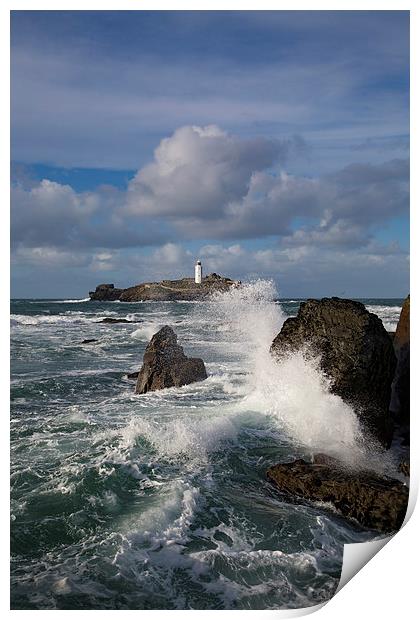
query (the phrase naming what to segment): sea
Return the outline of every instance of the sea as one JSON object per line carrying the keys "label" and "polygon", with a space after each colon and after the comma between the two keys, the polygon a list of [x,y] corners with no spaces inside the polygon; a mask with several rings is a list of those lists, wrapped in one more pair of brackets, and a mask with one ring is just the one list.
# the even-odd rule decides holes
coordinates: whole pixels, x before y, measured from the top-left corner
{"label": "sea", "polygon": [[[332,597],[340,579],[344,544],[377,539],[378,535],[342,518],[328,506],[297,503],[279,494],[266,480],[267,467],[299,457],[310,459],[319,450],[351,462],[369,461],[394,473],[396,464],[391,452],[385,458],[363,439],[354,411],[328,389],[328,380],[319,369],[318,360],[298,352],[278,363],[271,358],[268,348],[287,317],[296,315],[302,299],[279,299],[272,281],[258,280],[204,302],[94,302],[87,299],[15,299],[11,304],[11,609],[287,609],[313,606]],[[139,369],[147,342],[164,324],[173,327],[187,356],[202,357],[209,377],[203,382],[135,396],[135,382],[125,375]],[[387,331],[395,331],[403,299],[361,299],[368,309],[380,317]],[[104,317],[125,318],[131,323],[101,324]]]}

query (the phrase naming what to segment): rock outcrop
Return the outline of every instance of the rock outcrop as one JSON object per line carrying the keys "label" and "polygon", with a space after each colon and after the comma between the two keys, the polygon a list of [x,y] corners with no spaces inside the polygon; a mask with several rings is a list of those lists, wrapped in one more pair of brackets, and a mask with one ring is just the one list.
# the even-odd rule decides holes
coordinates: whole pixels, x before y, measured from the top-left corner
{"label": "rock outcrop", "polygon": [[308,347],[320,358],[321,368],[331,380],[330,390],[354,408],[363,426],[384,444],[389,445],[392,438],[392,419],[389,413],[391,386],[395,370],[396,360],[392,342],[381,321],[376,315],[368,312],[362,303],[333,297],[319,300],[311,299],[301,304],[297,317],[288,318],[272,344],[271,351],[275,356],[282,356],[288,352]]}
{"label": "rock outcrop", "polygon": [[386,533],[395,532],[400,528],[404,520],[408,502],[408,488],[401,482],[391,478],[381,477],[373,473],[362,471],[355,472],[347,471],[340,466],[339,462],[323,455],[316,455],[312,464],[301,459],[292,462],[279,464],[270,468],[267,473],[268,479],[282,492],[297,499],[313,502],[324,502],[332,505],[342,516],[356,520],[363,527]]}
{"label": "rock outcrop", "polygon": [[89,293],[91,300],[104,301],[113,301],[118,300],[124,302],[151,301],[190,301],[201,300],[216,292],[223,292],[228,290],[233,286],[238,286],[239,282],[213,273],[204,277],[201,284],[196,284],[193,278],[185,278],[178,280],[165,280],[158,282],[143,283],[135,286],[124,289],[116,289],[113,284],[103,284],[98,286],[95,291]]}
{"label": "rock outcrop", "polygon": [[395,352],[397,356],[397,365],[392,389],[391,410],[397,423],[406,426],[409,424],[410,412],[410,295],[405,300],[402,308],[396,332],[393,341]]}
{"label": "rock outcrop", "polygon": [[124,289],[119,289],[114,287],[114,284],[101,284],[96,287],[94,293],[93,291],[89,292],[90,298],[99,301],[114,301],[119,300],[120,296]]}
{"label": "rock outcrop", "polygon": [[177,342],[177,336],[170,326],[165,326],[153,336],[146,349],[143,360],[143,365],[139,373],[135,390],[137,394],[143,394],[147,392],[170,387],[178,387],[206,379],[207,375],[203,360],[199,358],[189,358],[185,355],[182,347]]}

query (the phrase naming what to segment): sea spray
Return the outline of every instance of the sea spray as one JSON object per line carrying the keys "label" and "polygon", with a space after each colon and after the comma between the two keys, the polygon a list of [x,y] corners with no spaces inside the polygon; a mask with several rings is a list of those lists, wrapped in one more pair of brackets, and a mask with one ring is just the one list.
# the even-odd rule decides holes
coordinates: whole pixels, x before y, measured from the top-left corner
{"label": "sea spray", "polygon": [[223,335],[226,346],[242,357],[247,373],[245,380],[245,393],[239,406],[247,410],[270,414],[276,425],[300,446],[304,446],[313,452],[318,451],[326,452],[350,463],[360,459],[363,443],[359,422],[354,410],[338,396],[331,393],[329,380],[320,369],[319,360],[307,351],[291,353],[279,360],[270,355],[270,346],[286,318],[280,305],[273,301],[278,296],[273,281],[257,280],[214,296],[214,308],[209,306],[196,311],[211,313],[212,320]]}
{"label": "sea spray", "polygon": [[153,336],[162,326],[158,324],[154,322],[142,326],[134,330],[130,335],[131,338],[136,339],[143,341],[148,342]]}
{"label": "sea spray", "polygon": [[226,416],[209,415],[205,416],[197,416],[196,424],[191,424],[191,418],[162,420],[156,422],[145,419],[131,419],[130,423],[119,432],[122,439],[122,445],[128,447],[135,444],[136,440],[140,436],[147,440],[153,446],[158,458],[165,458],[182,457],[189,460],[192,467],[197,467],[198,462],[206,463],[208,454],[215,450],[222,441],[235,439],[238,432],[236,425]]}

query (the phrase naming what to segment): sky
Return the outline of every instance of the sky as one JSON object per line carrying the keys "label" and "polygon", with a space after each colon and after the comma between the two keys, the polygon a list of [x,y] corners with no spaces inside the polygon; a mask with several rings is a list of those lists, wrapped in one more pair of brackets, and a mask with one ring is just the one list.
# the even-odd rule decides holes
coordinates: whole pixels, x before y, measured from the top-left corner
{"label": "sky", "polygon": [[215,272],[242,280],[273,278],[280,297],[330,296],[367,297],[404,297],[409,290],[409,12],[401,11],[13,11],[11,18],[11,203],[12,297],[83,298],[100,283],[114,283],[119,287],[166,278],[192,276],[195,261],[200,257],[205,273]]}

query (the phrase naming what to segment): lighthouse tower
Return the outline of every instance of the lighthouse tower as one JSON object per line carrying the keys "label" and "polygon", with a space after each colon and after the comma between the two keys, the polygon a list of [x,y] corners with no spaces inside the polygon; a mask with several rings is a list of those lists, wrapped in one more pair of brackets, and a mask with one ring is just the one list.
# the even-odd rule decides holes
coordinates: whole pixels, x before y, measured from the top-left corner
{"label": "lighthouse tower", "polygon": [[201,261],[199,260],[197,260],[195,267],[195,283],[200,284],[201,284],[202,280],[202,268]]}

